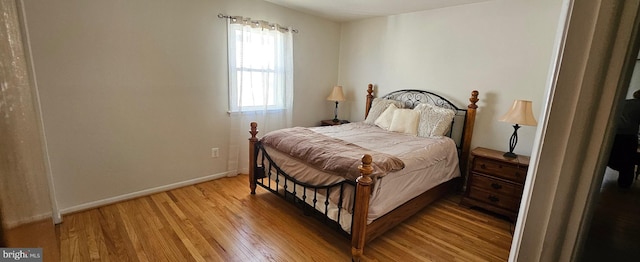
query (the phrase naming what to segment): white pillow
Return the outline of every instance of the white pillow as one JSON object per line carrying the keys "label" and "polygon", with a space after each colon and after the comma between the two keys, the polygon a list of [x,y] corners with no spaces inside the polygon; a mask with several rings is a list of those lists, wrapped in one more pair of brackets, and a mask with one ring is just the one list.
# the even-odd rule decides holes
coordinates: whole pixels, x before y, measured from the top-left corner
{"label": "white pillow", "polygon": [[422,103],[418,105],[413,109],[420,112],[420,118],[418,126],[418,136],[427,137],[444,136],[449,130],[455,114],[453,110],[443,108],[431,105],[431,104]]}
{"label": "white pillow", "polygon": [[393,117],[394,113],[394,111],[398,109],[394,104],[390,104],[375,121],[374,123],[381,128],[387,130],[389,130]]}
{"label": "white pillow", "polygon": [[401,108],[404,106],[401,102],[394,100],[378,98],[374,98],[372,102],[372,105],[368,114],[364,122],[371,125],[374,125],[377,119],[387,108],[390,104],[394,104],[397,108]]}
{"label": "white pillow", "polygon": [[398,109],[393,112],[393,118],[390,125],[389,131],[400,132],[414,135],[417,135],[418,124],[420,115],[418,111],[413,110],[409,109]]}

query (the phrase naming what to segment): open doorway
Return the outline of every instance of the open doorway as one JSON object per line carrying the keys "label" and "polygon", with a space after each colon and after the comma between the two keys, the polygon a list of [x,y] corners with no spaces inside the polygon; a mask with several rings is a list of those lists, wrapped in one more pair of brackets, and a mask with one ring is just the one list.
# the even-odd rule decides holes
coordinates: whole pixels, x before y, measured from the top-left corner
{"label": "open doorway", "polygon": [[[587,234],[580,261],[640,261],[640,250],[636,246],[640,241],[640,181],[636,175],[640,170],[635,171],[634,178],[630,188],[620,188],[618,184],[619,171],[607,167],[604,174],[598,197],[595,200],[591,225]],[[627,93],[626,99],[633,99],[633,93],[640,89],[640,59],[637,58]],[[638,152],[633,157],[637,164],[638,158]]]}

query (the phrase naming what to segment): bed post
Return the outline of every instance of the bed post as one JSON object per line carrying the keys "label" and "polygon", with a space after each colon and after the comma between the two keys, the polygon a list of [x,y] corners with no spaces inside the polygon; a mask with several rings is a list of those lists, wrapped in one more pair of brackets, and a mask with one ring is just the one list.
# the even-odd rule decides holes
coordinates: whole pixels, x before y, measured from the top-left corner
{"label": "bed post", "polygon": [[373,98],[373,85],[371,84],[369,84],[367,90],[366,102],[365,109],[365,120],[370,110]]}
{"label": "bed post", "polygon": [[251,138],[249,138],[249,182],[251,193],[251,194],[255,194],[256,187],[255,172],[256,161],[257,161],[256,157],[255,146],[258,140],[256,136],[258,132],[257,127],[257,123],[255,122],[251,122],[250,125],[251,128],[249,132],[251,134]]}
{"label": "bed post", "polygon": [[460,159],[460,164],[462,176],[466,176],[467,169],[471,143],[473,132],[474,124],[476,116],[476,109],[479,107],[475,104],[479,101],[478,96],[479,92],[477,90],[473,90],[469,99],[470,103],[468,106],[467,110],[465,127],[462,147],[462,151]]}
{"label": "bed post", "polygon": [[362,260],[364,258],[363,253],[364,249],[367,220],[371,190],[372,179],[369,177],[373,172],[373,167],[371,166],[372,158],[370,154],[365,154],[362,158],[362,164],[358,168],[361,174],[357,179],[356,197],[354,210],[352,230],[351,232],[352,242],[352,260],[357,262]]}

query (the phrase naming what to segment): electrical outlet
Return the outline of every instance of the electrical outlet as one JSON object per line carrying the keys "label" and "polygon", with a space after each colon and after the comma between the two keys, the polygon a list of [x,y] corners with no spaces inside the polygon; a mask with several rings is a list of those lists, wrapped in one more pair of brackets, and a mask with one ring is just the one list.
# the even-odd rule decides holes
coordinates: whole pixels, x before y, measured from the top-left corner
{"label": "electrical outlet", "polygon": [[212,148],[211,151],[211,157],[215,158],[219,157],[219,148]]}

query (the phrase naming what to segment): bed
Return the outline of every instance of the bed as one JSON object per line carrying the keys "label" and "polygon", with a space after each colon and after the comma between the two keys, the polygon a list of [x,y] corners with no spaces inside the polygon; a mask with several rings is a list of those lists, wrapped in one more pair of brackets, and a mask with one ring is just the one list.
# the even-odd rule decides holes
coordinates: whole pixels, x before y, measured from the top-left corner
{"label": "bed", "polygon": [[255,194],[255,189],[259,186],[292,202],[307,214],[317,217],[351,239],[353,261],[362,261],[365,244],[414,214],[440,197],[459,188],[463,181],[462,176],[466,171],[479,93],[472,90],[469,104],[461,109],[440,95],[422,90],[397,90],[379,98],[373,97],[373,85],[369,84],[367,89],[365,115],[365,121],[340,125],[308,128],[296,127],[270,132],[258,140],[257,123],[252,122],[249,143],[249,178],[251,194]]}

